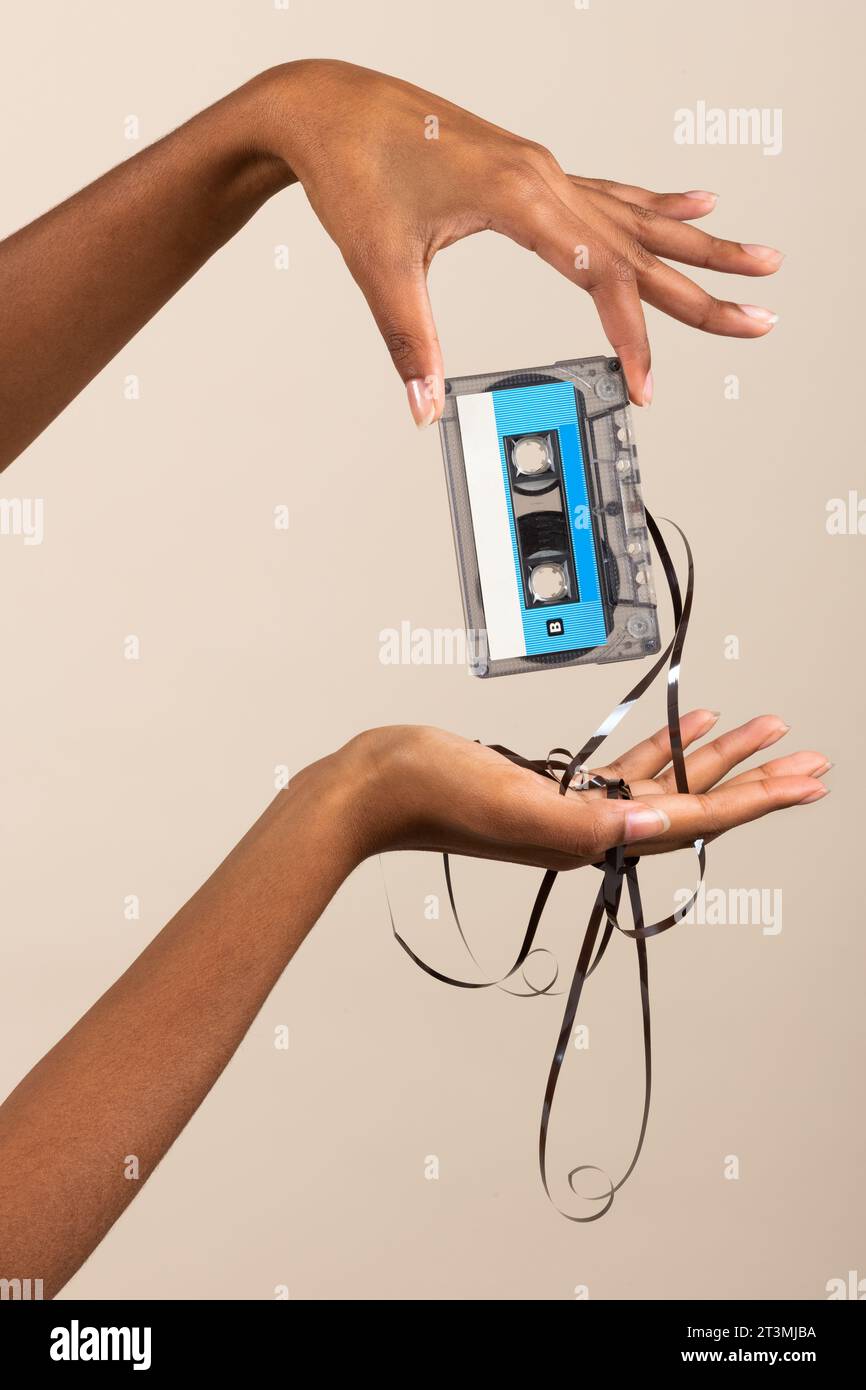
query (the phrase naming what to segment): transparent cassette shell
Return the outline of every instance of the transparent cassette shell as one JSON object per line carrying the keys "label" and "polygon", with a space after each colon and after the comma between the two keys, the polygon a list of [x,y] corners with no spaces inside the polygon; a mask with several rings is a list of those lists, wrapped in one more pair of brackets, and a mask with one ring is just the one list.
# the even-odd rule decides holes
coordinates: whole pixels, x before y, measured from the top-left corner
{"label": "transparent cassette shell", "polygon": [[[660,651],[660,637],[648,534],[640,486],[640,474],[624,377],[618,359],[601,357],[561,361],[548,366],[447,379],[440,431],[467,634],[471,674],[486,677],[568,666],[612,662],[642,658]],[[604,643],[594,647],[493,660],[488,656],[484,608],[457,401],[463,395],[561,381],[571,382],[576,392],[592,526],[609,635]]]}

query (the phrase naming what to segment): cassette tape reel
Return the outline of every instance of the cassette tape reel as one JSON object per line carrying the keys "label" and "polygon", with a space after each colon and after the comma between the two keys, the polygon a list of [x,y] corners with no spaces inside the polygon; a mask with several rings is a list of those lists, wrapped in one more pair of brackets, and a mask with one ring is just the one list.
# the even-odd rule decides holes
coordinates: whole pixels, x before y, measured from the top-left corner
{"label": "cassette tape reel", "polygon": [[660,640],[645,516],[625,382],[617,359],[596,357],[514,372],[448,379],[440,430],[470,653],[470,670],[481,677],[570,665],[628,660],[659,652]]}

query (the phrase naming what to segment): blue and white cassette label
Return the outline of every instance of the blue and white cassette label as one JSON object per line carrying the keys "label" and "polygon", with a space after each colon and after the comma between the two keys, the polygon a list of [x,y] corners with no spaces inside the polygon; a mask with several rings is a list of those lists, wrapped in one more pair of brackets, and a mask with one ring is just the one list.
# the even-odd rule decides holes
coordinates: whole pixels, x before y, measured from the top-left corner
{"label": "blue and white cassette label", "polygon": [[[490,660],[498,660],[587,649],[603,645],[608,638],[575,392],[570,381],[458,395],[457,405]],[[515,515],[514,466],[507,453],[514,440],[526,438],[556,440],[555,479],[549,491],[556,499],[556,525],[562,528],[564,558],[560,567],[549,558],[540,561],[547,588],[534,595],[525,550],[518,533],[527,517]],[[530,526],[546,505],[544,489],[533,496],[528,485],[526,506]],[[554,576],[558,571],[565,594],[558,599]]]}

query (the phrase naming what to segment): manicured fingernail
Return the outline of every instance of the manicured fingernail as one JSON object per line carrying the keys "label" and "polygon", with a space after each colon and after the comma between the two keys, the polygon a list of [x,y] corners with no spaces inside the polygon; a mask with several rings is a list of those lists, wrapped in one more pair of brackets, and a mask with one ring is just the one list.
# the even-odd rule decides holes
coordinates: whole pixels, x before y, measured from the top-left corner
{"label": "manicured fingernail", "polygon": [[818,801],[830,793],[830,788],[822,787],[809,794],[797,803],[802,805],[812,803]]}
{"label": "manicured fingernail", "polygon": [[778,727],[767,738],[762,744],[758,746],[758,752],[769,747],[790,731],[790,726],[784,723],[780,723]]}
{"label": "manicured fingernail", "polygon": [[651,404],[653,396],[653,375],[651,370],[646,376],[643,389],[643,398],[642,403],[646,408]]}
{"label": "manicured fingernail", "polygon": [[780,264],[784,257],[784,253],[774,248],[758,244],[753,244],[741,243],[742,249],[755,258],[764,262]]}
{"label": "manicured fingernail", "polygon": [[625,837],[625,842],[629,843],[636,840],[662,834],[670,828],[670,818],[664,811],[641,807],[636,807],[629,811],[626,818]]}
{"label": "manicured fingernail", "polygon": [[825,775],[834,768],[835,764],[828,761],[814,771],[811,775],[816,777],[820,777]]}
{"label": "manicured fingernail", "polygon": [[684,193],[683,196],[697,200],[708,201],[715,203],[718,199],[719,195],[716,193],[698,190],[692,190]]}
{"label": "manicured fingernail", "polygon": [[412,416],[418,429],[431,425],[436,417],[437,403],[441,395],[441,380],[436,376],[409,380],[406,384],[407,395]]}
{"label": "manicured fingernail", "polygon": [[740,304],[739,307],[743,313],[749,317],[761,322],[768,327],[773,326],[778,320],[779,315],[766,308],[754,305]]}

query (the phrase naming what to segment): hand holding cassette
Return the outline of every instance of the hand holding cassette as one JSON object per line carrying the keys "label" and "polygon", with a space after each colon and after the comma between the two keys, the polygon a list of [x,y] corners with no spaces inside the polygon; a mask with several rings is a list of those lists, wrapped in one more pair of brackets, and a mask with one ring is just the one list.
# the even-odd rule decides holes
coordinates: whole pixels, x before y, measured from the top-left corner
{"label": "hand holding cassette", "polygon": [[[718,239],[686,224],[714,210],[713,193],[664,193],[565,173],[549,151],[399,79],[336,60],[302,60],[270,68],[3,241],[0,247],[0,296],[5,310],[0,343],[0,470],[17,456],[205,262],[270,198],[299,181],[366,298],[407,391],[413,418],[420,427],[439,419],[443,406],[443,365],[425,279],[436,252],[476,232],[493,229],[536,253],[593,298],[608,337],[622,363],[631,401],[647,405],[652,395],[650,353],[641,300],[702,331],[745,337],[763,336],[776,320],[770,310],[720,300],[658,258],[754,277],[774,272],[783,258],[771,248]],[[537,577],[548,593],[569,577],[552,571]]]}
{"label": "hand holding cassette", "polygon": [[686,224],[713,211],[717,195],[705,192],[657,193],[640,187],[565,173],[550,150],[488,122],[442,98],[396,78],[341,62],[310,60],[273,69],[274,91],[268,126],[268,146],[288,162],[364,294],[407,389],[414,418],[421,427],[439,418],[442,406],[443,362],[427,291],[426,274],[437,251],[484,229],[499,232],[535,253],[592,296],[606,334],[623,365],[632,403],[648,405],[652,395],[650,350],[641,300],[697,329],[735,337],[758,337],[772,328],[777,316],[765,308],[722,301],[658,258],[739,275],[760,276],[776,271],[784,258],[771,247],[723,240]]}

